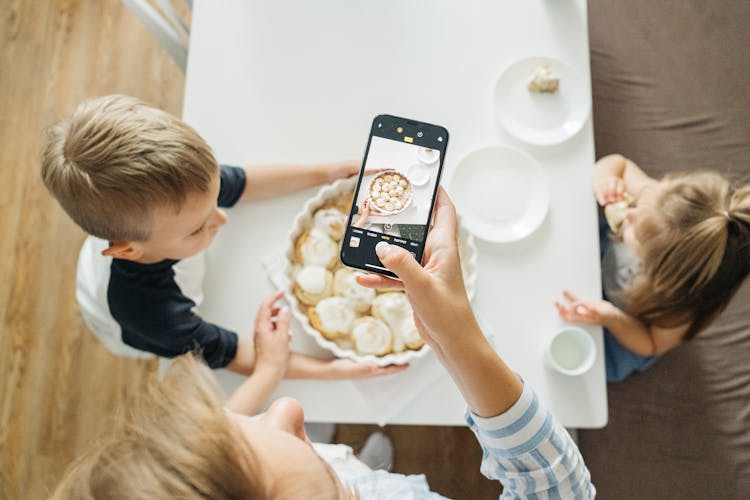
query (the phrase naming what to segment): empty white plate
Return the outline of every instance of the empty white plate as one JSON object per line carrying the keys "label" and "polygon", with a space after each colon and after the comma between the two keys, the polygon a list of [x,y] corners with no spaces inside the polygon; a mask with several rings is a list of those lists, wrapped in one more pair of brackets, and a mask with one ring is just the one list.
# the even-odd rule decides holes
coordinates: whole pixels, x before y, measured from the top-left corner
{"label": "empty white plate", "polygon": [[[498,80],[495,91],[495,108],[498,119],[507,132],[519,139],[532,144],[543,145],[557,144],[571,138],[582,128],[590,113],[591,103],[588,84],[582,75],[565,64],[553,58],[543,57],[534,57],[515,62],[504,71]],[[560,78],[559,87],[557,93],[539,93],[528,91],[527,84],[534,70],[540,65],[549,65],[551,71]]]}
{"label": "empty white plate", "polygon": [[417,163],[408,167],[406,174],[410,181],[416,186],[422,186],[426,184],[429,180],[431,176],[431,168],[426,165],[422,163]]}
{"label": "empty white plate", "polygon": [[467,229],[479,238],[492,242],[510,242],[519,240],[529,235],[541,225],[549,207],[549,190],[546,177],[541,167],[536,160],[525,152],[505,146],[494,146],[474,151],[462,159],[454,170],[448,185],[449,191]]}

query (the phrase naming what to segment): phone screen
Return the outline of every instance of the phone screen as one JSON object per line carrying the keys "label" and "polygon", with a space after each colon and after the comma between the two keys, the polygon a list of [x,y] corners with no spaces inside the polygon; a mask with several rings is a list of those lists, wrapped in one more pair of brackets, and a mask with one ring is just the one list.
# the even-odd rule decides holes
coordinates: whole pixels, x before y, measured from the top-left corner
{"label": "phone screen", "polygon": [[410,251],[417,261],[421,263],[427,233],[443,165],[448,139],[448,131],[443,127],[388,115],[379,115],[373,122],[363,164],[351,208],[349,220],[342,244],[341,260],[347,266],[395,277],[377,258],[375,247],[381,240],[400,246]]}

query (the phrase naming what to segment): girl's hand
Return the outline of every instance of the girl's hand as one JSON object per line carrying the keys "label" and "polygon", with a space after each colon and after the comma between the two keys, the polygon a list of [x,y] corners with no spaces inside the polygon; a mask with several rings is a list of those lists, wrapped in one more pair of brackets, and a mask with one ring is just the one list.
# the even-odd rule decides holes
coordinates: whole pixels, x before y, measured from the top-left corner
{"label": "girl's hand", "polygon": [[599,204],[603,206],[620,201],[625,197],[625,184],[622,178],[613,176],[599,178],[595,177],[593,187],[595,196]]}
{"label": "girl's hand", "polygon": [[279,308],[275,304],[283,295],[284,291],[277,291],[264,301],[257,312],[254,331],[254,344],[256,356],[254,371],[263,370],[272,370],[278,374],[281,379],[286,371],[290,353],[289,345],[291,337],[289,330],[291,315],[288,307]]}
{"label": "girl's hand", "polygon": [[609,302],[604,300],[582,300],[569,291],[565,290],[562,294],[569,303],[565,305],[555,301],[555,305],[560,315],[566,322],[577,323],[604,325],[607,319],[611,317],[618,310],[615,306]]}

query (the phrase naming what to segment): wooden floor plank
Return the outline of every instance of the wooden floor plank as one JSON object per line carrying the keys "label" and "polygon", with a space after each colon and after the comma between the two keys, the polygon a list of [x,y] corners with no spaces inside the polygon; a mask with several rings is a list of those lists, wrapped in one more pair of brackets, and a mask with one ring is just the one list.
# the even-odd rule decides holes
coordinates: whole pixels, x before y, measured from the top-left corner
{"label": "wooden floor plank", "polygon": [[[68,115],[82,99],[113,93],[131,94],[173,113],[180,114],[185,76],[131,13],[118,0],[7,0],[0,16],[0,246],[0,499],[45,499],[73,458],[110,427],[113,415],[139,390],[156,367],[153,362],[116,358],[103,349],[85,327],[77,308],[74,293],[77,254],[84,236],[44,189],[39,177],[39,155],[44,139],[44,127]],[[431,485],[444,494],[460,498],[497,498],[498,487],[477,473],[481,453],[468,429],[424,427],[386,427],[397,445],[396,470],[407,473],[427,472]],[[339,426],[340,440],[360,447],[373,426]]]}

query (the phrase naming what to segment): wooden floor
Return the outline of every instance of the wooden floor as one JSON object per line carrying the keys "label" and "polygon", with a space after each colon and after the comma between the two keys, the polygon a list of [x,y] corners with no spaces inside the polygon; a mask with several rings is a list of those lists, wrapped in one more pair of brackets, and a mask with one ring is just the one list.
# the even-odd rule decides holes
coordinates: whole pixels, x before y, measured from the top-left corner
{"label": "wooden floor", "polygon": [[[180,114],[185,76],[119,0],[12,0],[3,2],[0,21],[0,333],[0,500],[45,498],[72,459],[109,427],[111,417],[155,369],[154,363],[119,359],[105,351],[83,325],[74,297],[75,263],[84,234],[72,223],[46,191],[39,178],[39,154],[46,126],[68,115],[79,101],[89,97],[113,93],[131,94],[175,114]],[[497,498],[500,486],[481,477],[478,471],[481,452],[468,429],[394,426],[384,429],[396,443],[396,471],[407,473],[425,472],[433,489],[445,495],[458,498]],[[359,447],[373,428],[368,426],[339,426],[337,439]]]}

